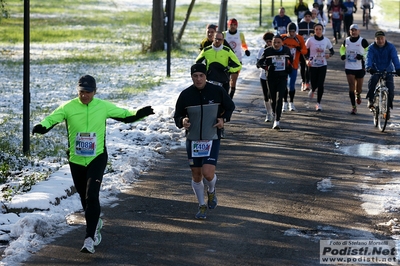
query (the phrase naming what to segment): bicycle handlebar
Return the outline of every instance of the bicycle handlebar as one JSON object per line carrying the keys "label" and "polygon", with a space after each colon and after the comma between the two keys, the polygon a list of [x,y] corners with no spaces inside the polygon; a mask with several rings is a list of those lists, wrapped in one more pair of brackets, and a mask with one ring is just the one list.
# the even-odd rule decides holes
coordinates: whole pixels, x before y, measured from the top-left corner
{"label": "bicycle handlebar", "polygon": [[397,76],[396,72],[390,72],[382,71],[378,71],[373,74],[374,75],[384,75],[387,74],[385,75],[390,74]]}

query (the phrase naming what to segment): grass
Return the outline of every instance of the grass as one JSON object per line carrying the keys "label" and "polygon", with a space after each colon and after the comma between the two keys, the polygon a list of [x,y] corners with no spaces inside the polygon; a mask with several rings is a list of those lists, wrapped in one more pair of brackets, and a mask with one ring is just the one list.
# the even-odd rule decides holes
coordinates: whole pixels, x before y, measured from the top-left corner
{"label": "grass", "polygon": [[[381,12],[385,13],[384,14],[385,20],[392,21],[399,21],[400,24],[400,5],[399,0],[393,1],[394,0],[390,1],[385,0],[387,1],[380,1],[381,8]],[[371,12],[372,16],[373,14],[373,9]]]}
{"label": "grass", "polygon": [[[151,36],[151,9],[139,9],[128,12],[122,9],[116,9],[113,1],[95,0],[30,0],[30,40],[31,46],[42,47],[43,53],[50,56],[31,56],[31,67],[43,66],[47,69],[59,65],[71,66],[69,71],[74,72],[78,65],[92,66],[105,65],[111,68],[125,65],[155,64],[166,56],[165,52],[147,53],[145,48],[150,46]],[[45,158],[60,162],[65,159],[65,126],[57,125],[45,138],[34,136],[30,139],[31,156],[21,156],[21,139],[14,136],[21,136],[21,113],[2,116],[0,131],[0,156],[6,155],[0,166],[0,183],[17,178],[10,175],[17,169]],[[0,20],[0,67],[15,69],[21,71],[22,59],[18,54],[23,44],[23,6],[24,2],[20,0],[7,0],[10,18]],[[198,45],[205,36],[205,26],[209,23],[218,23],[220,2],[205,3],[197,0],[180,45],[172,51],[172,58],[194,59],[198,53]],[[228,3],[229,17],[237,17],[240,27],[245,32],[263,34],[271,24],[269,1],[263,0],[263,26],[258,26],[259,6],[245,3],[232,6]],[[159,86],[166,78],[142,71],[138,73],[132,73],[133,80],[119,85],[119,87],[106,95],[107,99],[125,99],[145,92],[151,88]],[[188,5],[177,5],[174,30],[177,36],[187,12]],[[32,103],[31,117],[33,121],[48,114],[53,109],[54,105],[40,106],[34,108]],[[38,177],[20,176],[20,182],[26,187],[45,177],[39,173]],[[2,194],[9,198],[21,188],[11,188]],[[32,86],[32,92],[40,91],[40,87]],[[204,17],[210,18],[207,22]]]}

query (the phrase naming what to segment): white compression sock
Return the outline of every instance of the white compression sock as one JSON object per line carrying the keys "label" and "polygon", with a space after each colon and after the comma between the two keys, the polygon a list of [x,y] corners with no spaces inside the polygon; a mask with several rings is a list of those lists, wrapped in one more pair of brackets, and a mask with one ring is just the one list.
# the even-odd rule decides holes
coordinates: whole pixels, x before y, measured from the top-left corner
{"label": "white compression sock", "polygon": [[217,178],[216,174],[214,174],[214,178],[210,181],[208,181],[208,180],[204,178],[203,180],[204,180],[208,188],[208,192],[214,192],[215,188],[215,183],[216,185]]}
{"label": "white compression sock", "polygon": [[197,183],[192,180],[192,187],[195,194],[198,200],[200,206],[201,205],[205,205],[204,196],[204,185],[203,181]]}

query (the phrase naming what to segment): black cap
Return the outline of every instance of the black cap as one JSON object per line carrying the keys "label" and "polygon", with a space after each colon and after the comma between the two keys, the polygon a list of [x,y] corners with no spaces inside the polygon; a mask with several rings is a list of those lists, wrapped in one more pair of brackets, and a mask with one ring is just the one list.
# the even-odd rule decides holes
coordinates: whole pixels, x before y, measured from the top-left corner
{"label": "black cap", "polygon": [[384,32],[382,31],[378,31],[375,33],[375,37],[384,36],[385,36]]}
{"label": "black cap", "polygon": [[297,29],[297,27],[295,23],[292,22],[288,24],[287,28],[287,32],[291,31],[292,30],[296,31]]}
{"label": "black cap", "polygon": [[96,90],[96,82],[94,78],[92,76],[88,75],[85,75],[81,77],[78,82],[78,90],[84,90],[90,92],[92,92]]}
{"label": "black cap", "polygon": [[199,63],[195,63],[197,64],[192,65],[191,70],[191,75],[196,72],[200,72],[206,74],[207,72],[206,65]]}

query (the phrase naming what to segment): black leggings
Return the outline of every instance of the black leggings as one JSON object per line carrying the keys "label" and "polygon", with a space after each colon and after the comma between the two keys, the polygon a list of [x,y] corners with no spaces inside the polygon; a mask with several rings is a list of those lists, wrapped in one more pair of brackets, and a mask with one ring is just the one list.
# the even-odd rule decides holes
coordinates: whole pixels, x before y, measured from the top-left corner
{"label": "black leggings", "polygon": [[269,98],[270,98],[268,89],[267,85],[267,81],[264,79],[260,78],[260,82],[262,89],[265,103],[266,102],[268,102]]}
{"label": "black leggings", "polygon": [[324,84],[327,70],[327,66],[324,66],[320,67],[310,67],[310,77],[312,89],[313,93],[316,89],[318,89],[317,96],[317,102],[320,103],[321,103],[322,96],[324,92]]}
{"label": "black leggings", "polygon": [[69,162],[71,173],[75,187],[80,197],[82,206],[85,212],[86,226],[86,234],[85,238],[90,237],[94,239],[94,235],[96,230],[97,223],[100,215],[101,210],[99,198],[99,193],[102,181],[105,168],[107,163],[108,157],[106,150],[105,152],[97,156],[94,160],[90,162],[88,166],[79,165],[71,162]]}
{"label": "black leggings", "polygon": [[273,112],[275,112],[276,117],[276,121],[280,121],[280,119],[282,111],[282,105],[283,97],[286,92],[287,86],[287,78],[283,77],[280,77],[276,78],[269,78],[267,82],[271,100],[271,104]]}
{"label": "black leggings", "polygon": [[303,84],[304,83],[309,83],[310,81],[310,77],[309,68],[306,64],[305,58],[302,54],[300,57],[300,71]]}

